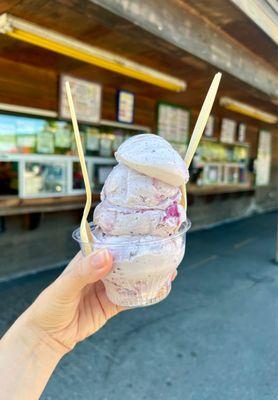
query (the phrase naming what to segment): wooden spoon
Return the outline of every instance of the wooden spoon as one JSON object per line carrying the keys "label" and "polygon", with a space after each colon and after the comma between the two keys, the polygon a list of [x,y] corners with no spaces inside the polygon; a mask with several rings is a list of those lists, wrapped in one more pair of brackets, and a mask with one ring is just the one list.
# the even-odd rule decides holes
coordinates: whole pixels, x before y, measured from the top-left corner
{"label": "wooden spoon", "polygon": [[[215,75],[208,91],[197,120],[187,149],[184,161],[188,169],[190,165],[197,148],[202,135],[206,125],[214,102],[222,75],[220,72]],[[186,192],[186,188],[185,184],[181,187],[182,195],[181,203],[187,210]]]}
{"label": "wooden spoon", "polygon": [[82,247],[86,255],[89,255],[92,251],[93,238],[90,227],[87,220],[91,207],[92,196],[90,183],[87,170],[83,149],[79,130],[73,101],[71,91],[70,85],[67,80],[65,83],[67,97],[71,116],[74,133],[77,147],[78,154],[80,162],[86,193],[86,202],[83,213],[80,226],[80,235],[82,243]]}

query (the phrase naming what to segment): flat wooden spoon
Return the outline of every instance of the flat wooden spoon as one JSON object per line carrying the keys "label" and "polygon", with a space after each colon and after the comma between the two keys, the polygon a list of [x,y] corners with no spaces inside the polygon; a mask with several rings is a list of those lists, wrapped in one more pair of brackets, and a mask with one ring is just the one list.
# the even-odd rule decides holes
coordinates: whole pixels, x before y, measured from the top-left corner
{"label": "flat wooden spoon", "polygon": [[[190,165],[197,148],[206,125],[217,93],[222,74],[220,72],[215,75],[208,91],[197,120],[188,146],[184,161],[188,169]],[[182,195],[181,204],[187,209],[186,191],[186,187],[184,183],[181,188]]]}
{"label": "flat wooden spoon", "polygon": [[87,220],[91,207],[92,197],[91,188],[86,165],[82,144],[79,130],[73,101],[71,91],[70,85],[67,80],[65,84],[66,88],[66,92],[70,111],[74,133],[77,147],[78,154],[80,162],[86,193],[86,202],[83,213],[80,226],[80,235],[83,249],[86,255],[89,255],[92,251],[93,237]]}

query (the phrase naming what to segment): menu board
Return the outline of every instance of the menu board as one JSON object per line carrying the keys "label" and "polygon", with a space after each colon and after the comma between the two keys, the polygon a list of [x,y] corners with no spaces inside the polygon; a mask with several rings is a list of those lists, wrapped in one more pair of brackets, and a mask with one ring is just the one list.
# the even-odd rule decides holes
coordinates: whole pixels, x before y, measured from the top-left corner
{"label": "menu board", "polygon": [[123,90],[119,90],[117,94],[117,120],[120,122],[128,123],[132,123],[134,118],[134,98],[135,98],[133,93]]}
{"label": "menu board", "polygon": [[213,137],[214,131],[214,118],[213,116],[209,116],[205,129],[204,134],[205,137],[209,137],[209,138]]}
{"label": "menu board", "polygon": [[231,120],[223,117],[221,125],[220,140],[224,143],[233,143],[235,142],[236,134],[236,128],[237,124],[236,121]]}
{"label": "menu board", "polygon": [[242,143],[244,143],[246,139],[246,125],[242,123],[240,123],[238,129],[238,141]]}
{"label": "menu board", "polygon": [[53,154],[54,152],[54,137],[52,132],[46,130],[38,134],[37,139],[37,151],[38,153],[47,154]]}
{"label": "menu board", "polygon": [[97,128],[88,128],[86,132],[86,149],[90,151],[99,151],[100,132]]}
{"label": "menu board", "polygon": [[189,111],[180,107],[161,102],[158,105],[158,134],[167,140],[177,142],[183,143],[187,140],[189,132],[190,115]]}
{"label": "menu board", "polygon": [[26,152],[33,150],[36,144],[36,135],[43,130],[46,124],[46,120],[35,118],[22,117],[10,115],[0,115],[0,151],[7,152],[16,152],[20,149]]}
{"label": "menu board", "polygon": [[112,145],[114,137],[113,135],[106,134],[102,134],[101,136],[100,143],[100,147],[99,152],[100,156],[107,157],[111,157],[112,155]]}
{"label": "menu board", "polygon": [[55,147],[61,148],[64,149],[69,149],[71,146],[72,133],[70,129],[69,124],[65,122],[55,122],[54,126],[53,127],[54,135]]}
{"label": "menu board", "polygon": [[69,81],[76,113],[77,119],[80,121],[90,123],[96,123],[100,121],[101,111],[101,87],[99,84],[75,78],[71,76],[62,75],[60,81],[60,103],[59,101],[60,117],[62,118],[69,119],[71,118],[65,88],[65,82]]}
{"label": "menu board", "polygon": [[1,130],[1,126],[1,124],[0,123],[0,128],[1,132],[0,133],[0,152],[4,152],[12,153],[17,151],[16,135],[13,134],[13,132],[9,132]]}
{"label": "menu board", "polygon": [[16,142],[17,142],[17,146],[20,150],[25,149],[32,149],[36,147],[36,135],[30,134],[23,134],[21,135],[17,135],[17,139]]}
{"label": "menu board", "polygon": [[270,181],[271,161],[271,132],[261,130],[259,134],[258,154],[256,162],[256,185],[261,186],[268,185]]}

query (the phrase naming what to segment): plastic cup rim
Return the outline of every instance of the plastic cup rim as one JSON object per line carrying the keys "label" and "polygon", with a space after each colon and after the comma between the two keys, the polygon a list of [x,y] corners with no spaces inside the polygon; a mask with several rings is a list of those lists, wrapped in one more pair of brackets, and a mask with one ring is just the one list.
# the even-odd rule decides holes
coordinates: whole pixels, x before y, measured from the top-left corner
{"label": "plastic cup rim", "polygon": [[155,237],[155,239],[145,240],[142,242],[138,242],[138,236],[141,235],[136,236],[136,239],[126,240],[120,243],[114,243],[106,241],[104,243],[96,238],[95,238],[94,234],[95,226],[92,221],[89,223],[90,229],[94,238],[94,243],[85,242],[80,239],[80,228],[75,229],[72,234],[72,238],[76,241],[81,245],[84,244],[101,245],[105,245],[105,247],[122,247],[128,244],[129,245],[132,243],[136,243],[143,246],[147,244],[163,243],[177,238],[183,235],[190,229],[191,225],[191,221],[187,218],[181,225],[178,232],[170,236],[166,237]]}

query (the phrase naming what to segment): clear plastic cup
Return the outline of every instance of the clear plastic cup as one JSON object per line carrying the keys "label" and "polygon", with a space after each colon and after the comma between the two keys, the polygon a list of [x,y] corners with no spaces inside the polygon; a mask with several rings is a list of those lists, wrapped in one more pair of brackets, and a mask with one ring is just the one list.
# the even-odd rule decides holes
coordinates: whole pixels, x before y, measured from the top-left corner
{"label": "clear plastic cup", "polygon": [[[113,256],[113,266],[111,271],[103,280],[108,298],[115,304],[122,306],[134,307],[145,306],[157,303],[166,298],[170,292],[171,288],[171,280],[174,273],[184,256],[186,241],[186,233],[192,224],[188,220],[181,225],[177,233],[168,237],[139,236],[133,237],[121,236],[106,236],[96,229],[93,223],[89,224],[94,240],[91,246],[93,251],[102,248],[107,248]],[[76,229],[73,233],[73,237],[80,245],[83,254],[85,257],[84,247],[89,245],[81,241],[80,234],[80,230]]]}

